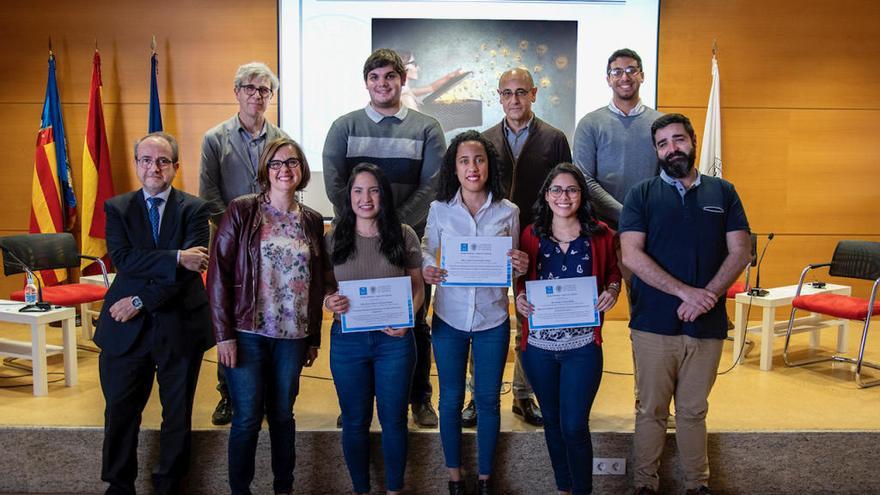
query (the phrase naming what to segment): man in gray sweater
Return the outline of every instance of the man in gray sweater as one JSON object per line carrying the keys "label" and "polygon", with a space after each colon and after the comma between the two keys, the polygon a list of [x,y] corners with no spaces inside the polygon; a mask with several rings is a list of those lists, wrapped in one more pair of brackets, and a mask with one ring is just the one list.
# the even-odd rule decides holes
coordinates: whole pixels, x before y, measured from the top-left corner
{"label": "man in gray sweater", "polygon": [[[364,81],[370,96],[370,103],[364,108],[353,111],[337,119],[328,132],[323,151],[323,169],[326,193],[338,215],[342,203],[350,200],[347,196],[347,184],[351,170],[359,163],[365,162],[374,164],[381,168],[391,183],[395,207],[401,220],[412,227],[421,238],[423,234],[430,204],[436,193],[436,179],[446,148],[443,132],[436,119],[403,106],[400,100],[402,87],[406,80],[406,72],[400,57],[390,49],[378,49],[366,60],[363,70]],[[411,390],[410,399],[414,420],[419,427],[436,427],[439,420],[431,403],[432,389],[430,382],[431,352],[430,328],[425,321],[425,315],[430,299],[430,286],[426,285],[425,303],[418,313],[414,330],[417,350],[416,365]]]}
{"label": "man in gray sweater", "polygon": [[651,124],[663,114],[642,104],[639,95],[639,89],[644,77],[641,59],[635,51],[625,48],[616,51],[609,57],[606,70],[606,80],[614,95],[609,104],[585,115],[578,123],[573,142],[575,164],[584,172],[592,205],[597,216],[616,230],[623,202],[630,189],[636,184],[658,174],[657,158],[651,138]]}

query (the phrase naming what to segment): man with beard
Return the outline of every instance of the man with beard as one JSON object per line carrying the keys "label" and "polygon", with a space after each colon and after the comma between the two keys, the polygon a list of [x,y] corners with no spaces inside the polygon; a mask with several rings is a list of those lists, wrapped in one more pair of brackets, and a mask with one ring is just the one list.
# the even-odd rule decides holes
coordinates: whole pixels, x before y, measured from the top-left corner
{"label": "man with beard", "polygon": [[[613,228],[617,228],[623,201],[630,189],[641,181],[657,175],[656,157],[651,139],[650,128],[652,122],[663,114],[642,104],[639,94],[640,86],[644,79],[641,57],[634,51],[624,47],[616,51],[609,57],[606,68],[606,81],[613,94],[609,104],[585,115],[578,123],[573,140],[574,162],[584,173],[589,190],[589,197],[597,217]],[[625,270],[624,278],[627,282],[631,275]]]}
{"label": "man with beard", "polygon": [[634,483],[636,494],[655,494],[659,486],[658,467],[664,444],[670,401],[675,398],[676,438],[687,494],[710,494],[705,421],[708,409],[708,396],[714,383],[727,327],[727,319],[724,295],[750,260],[749,227],[743,207],[733,185],[720,178],[700,175],[695,166],[696,135],[689,119],[682,114],[668,114],[657,119],[650,127],[661,171],[659,176],[645,181],[632,188],[626,198],[620,220],[620,236],[624,262],[633,272],[633,301],[630,325],[638,394],[634,440]]}

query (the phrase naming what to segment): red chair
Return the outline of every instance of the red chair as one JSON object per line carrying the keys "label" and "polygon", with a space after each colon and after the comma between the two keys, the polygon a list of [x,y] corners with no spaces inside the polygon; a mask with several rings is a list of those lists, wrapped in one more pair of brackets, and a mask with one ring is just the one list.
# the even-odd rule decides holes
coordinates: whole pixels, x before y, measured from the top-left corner
{"label": "red chair", "polygon": [[[785,341],[783,356],[785,364],[792,367],[826,361],[847,362],[855,365],[855,379],[860,388],[880,385],[880,378],[869,380],[862,380],[862,368],[866,366],[880,371],[880,363],[865,362],[864,356],[869,328],[872,316],[880,312],[880,303],[877,299],[878,286],[880,286],[880,242],[845,240],[838,243],[830,263],[810,264],[802,271],[795,297],[792,303],[792,309]],[[795,361],[789,358],[790,339],[794,328],[796,310],[800,310],[841,319],[864,322],[858,354],[855,358],[843,355],[832,355]],[[868,280],[874,282],[868,299],[836,294],[828,294],[800,295],[807,272],[822,267],[829,267],[829,276]]]}
{"label": "red chair", "polygon": [[[88,340],[93,335],[92,316],[98,312],[91,309],[90,304],[103,300],[109,285],[106,267],[101,259],[80,254],[73,235],[68,233],[56,234],[29,234],[5,237],[0,240],[0,247],[3,251],[4,273],[8,275],[22,273],[26,271],[9,253],[11,253],[33,271],[73,268],[79,268],[82,257],[98,262],[104,277],[104,286],[91,284],[73,283],[42,287],[41,301],[60,306],[80,306],[83,335]],[[10,299],[24,302],[24,289],[11,293]]]}

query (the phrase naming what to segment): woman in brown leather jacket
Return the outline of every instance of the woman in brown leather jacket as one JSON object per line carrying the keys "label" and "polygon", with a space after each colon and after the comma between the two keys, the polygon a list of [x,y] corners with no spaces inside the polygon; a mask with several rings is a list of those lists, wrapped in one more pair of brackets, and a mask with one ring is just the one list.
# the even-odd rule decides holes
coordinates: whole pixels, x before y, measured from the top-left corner
{"label": "woman in brown leather jacket", "polygon": [[301,146],[287,137],[267,143],[260,159],[257,174],[261,194],[238,197],[230,203],[216,233],[212,247],[207,282],[219,360],[226,367],[233,412],[228,449],[229,479],[232,495],[249,494],[254,474],[255,451],[264,411],[269,425],[275,494],[291,493],[295,460],[293,405],[299,389],[299,378],[303,366],[311,366],[318,354],[324,290],[323,276],[326,259],[322,241],[323,223],[321,215],[297,201],[296,193],[307,185],[311,174]]}

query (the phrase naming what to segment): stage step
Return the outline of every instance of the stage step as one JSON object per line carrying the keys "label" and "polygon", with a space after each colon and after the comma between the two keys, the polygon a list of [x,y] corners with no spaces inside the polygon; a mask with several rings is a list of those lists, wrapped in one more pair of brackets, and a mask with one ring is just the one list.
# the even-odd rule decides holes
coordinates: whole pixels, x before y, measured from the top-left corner
{"label": "stage step", "polygon": [[[709,432],[709,445],[713,494],[821,494],[880,493],[880,478],[877,474],[877,463],[880,458],[880,431],[793,431],[789,432]],[[0,493],[47,493],[92,494],[102,493],[106,487],[100,480],[100,466],[103,432],[100,428],[41,427],[0,427]],[[501,432],[494,476],[498,494],[521,495],[556,494],[555,487],[542,432]],[[351,494],[350,482],[342,455],[339,430],[297,432],[296,494]],[[443,494],[446,490],[446,476],[438,431],[411,431],[405,494]],[[226,481],[226,430],[194,431],[192,468],[187,482],[187,493],[229,493]],[[594,494],[631,493],[631,433],[599,432],[592,435],[595,457],[627,458],[625,476],[594,476]],[[141,433],[138,493],[150,493],[149,476],[158,448],[158,431],[148,430]],[[664,456],[661,493],[682,493],[674,436],[670,431]],[[254,493],[272,493],[268,435],[265,430],[261,434],[257,458],[257,476],[253,486]],[[372,479],[375,493],[383,493],[379,433],[374,433]],[[463,444],[465,466],[475,470],[475,434],[467,431]]]}

